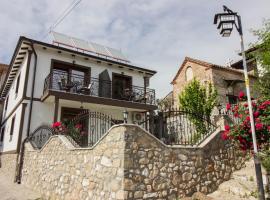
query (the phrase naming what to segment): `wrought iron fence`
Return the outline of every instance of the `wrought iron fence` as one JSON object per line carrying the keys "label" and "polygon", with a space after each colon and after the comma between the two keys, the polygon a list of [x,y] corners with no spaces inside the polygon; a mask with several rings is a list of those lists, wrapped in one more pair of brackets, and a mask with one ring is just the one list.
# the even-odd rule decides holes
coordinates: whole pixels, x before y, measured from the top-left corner
{"label": "wrought iron fence", "polygon": [[76,132],[75,134],[80,134],[78,138],[78,135],[74,135],[71,133],[68,134],[77,142],[79,146],[84,147],[90,147],[94,145],[113,125],[123,123],[123,120],[120,120],[116,119],[109,115],[103,114],[105,113],[96,112],[92,112],[88,110],[85,110],[71,120],[72,125],[75,126],[79,126],[80,132]]}
{"label": "wrought iron fence", "polygon": [[219,109],[219,114],[225,116],[229,122],[230,121],[233,124],[239,124],[241,121],[241,119],[237,116],[235,114],[232,110],[235,106],[238,106],[239,108],[239,104],[231,104],[231,109],[228,110],[225,105],[221,106],[220,111]]}
{"label": "wrought iron fence", "polygon": [[97,78],[90,77],[88,78],[84,76],[75,74],[70,74],[54,71],[48,75],[45,79],[44,84],[44,88],[43,93],[45,93],[48,89],[67,92],[69,93],[82,94],[91,96],[108,98],[129,101],[154,105],[155,103],[155,90],[153,89],[136,86],[132,85],[126,88],[123,88],[115,86],[113,81],[108,81]]}
{"label": "wrought iron fence", "polygon": [[210,118],[205,117],[198,114],[190,113],[184,111],[178,110],[168,110],[170,111],[159,112],[155,115],[151,115],[143,122],[139,124],[146,129],[166,144],[173,145],[197,145],[204,141],[209,135],[215,131],[217,127],[210,121]]}
{"label": "wrought iron fence", "polygon": [[34,148],[41,149],[44,145],[54,133],[53,129],[50,127],[45,125],[41,125],[43,126],[38,127],[28,138],[30,142]]}

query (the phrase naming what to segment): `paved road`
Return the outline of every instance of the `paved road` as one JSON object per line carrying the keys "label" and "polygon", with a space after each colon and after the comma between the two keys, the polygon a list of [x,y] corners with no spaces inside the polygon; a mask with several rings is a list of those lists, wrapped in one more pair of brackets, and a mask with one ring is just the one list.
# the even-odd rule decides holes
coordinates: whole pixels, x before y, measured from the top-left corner
{"label": "paved road", "polygon": [[6,177],[5,175],[0,172],[0,199],[3,200],[41,200],[40,196],[38,193],[34,192],[20,184],[13,183],[11,179]]}

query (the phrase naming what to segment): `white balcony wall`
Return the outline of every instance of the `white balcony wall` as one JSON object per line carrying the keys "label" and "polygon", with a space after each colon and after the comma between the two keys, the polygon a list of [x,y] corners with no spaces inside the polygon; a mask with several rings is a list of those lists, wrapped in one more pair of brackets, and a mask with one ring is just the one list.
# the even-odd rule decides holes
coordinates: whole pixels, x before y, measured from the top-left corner
{"label": "white balcony wall", "polygon": [[[111,79],[112,79],[112,73],[120,73],[118,74],[124,73],[124,74],[132,77],[132,85],[143,87],[144,85],[144,76],[137,71],[136,70],[132,71],[124,68],[120,69],[117,64],[111,66],[104,62],[98,63],[93,60],[86,60],[82,57],[76,56],[72,57],[70,53],[66,53],[62,51],[62,53],[58,53],[57,50],[47,49],[43,49],[42,47],[35,45],[35,49],[37,53],[37,72],[35,84],[35,88],[34,97],[39,98],[43,95],[44,81],[47,76],[50,72],[52,58],[53,59],[66,62],[71,63],[75,60],[76,64],[91,68],[91,77],[98,78],[100,73],[107,69]],[[32,61],[31,67],[29,71],[30,72],[28,81],[29,81],[27,92],[27,96],[29,96],[30,98],[31,92],[33,71],[34,67],[34,63]]]}

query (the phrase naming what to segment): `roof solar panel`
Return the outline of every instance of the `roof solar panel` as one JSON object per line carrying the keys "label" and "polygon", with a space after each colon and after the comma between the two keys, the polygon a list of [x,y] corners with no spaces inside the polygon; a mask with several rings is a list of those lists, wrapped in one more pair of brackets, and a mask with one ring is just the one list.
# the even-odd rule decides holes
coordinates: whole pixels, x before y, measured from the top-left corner
{"label": "roof solar panel", "polygon": [[54,42],[55,42],[65,45],[72,47],[75,45],[73,44],[72,41],[69,36],[65,35],[60,33],[52,32],[52,34],[54,38]]}
{"label": "roof solar panel", "polygon": [[90,42],[90,43],[96,51],[97,53],[102,54],[108,56],[112,56],[110,55],[109,55],[107,49],[106,51],[106,47],[103,46],[92,42]]}
{"label": "roof solar panel", "polygon": [[118,58],[123,60],[127,60],[127,59],[122,53],[120,50],[112,49],[114,48],[107,47],[107,49],[111,54],[113,57]]}
{"label": "roof solar panel", "polygon": [[67,46],[73,48],[74,48],[77,50],[88,51],[86,52],[94,53],[100,56],[104,56],[112,58],[118,60],[129,62],[125,56],[123,55],[121,51],[116,49],[104,46],[93,42],[89,42],[81,39],[68,36],[60,33],[54,32],[52,32],[52,37],[53,35],[54,40],[53,42],[58,44]]}

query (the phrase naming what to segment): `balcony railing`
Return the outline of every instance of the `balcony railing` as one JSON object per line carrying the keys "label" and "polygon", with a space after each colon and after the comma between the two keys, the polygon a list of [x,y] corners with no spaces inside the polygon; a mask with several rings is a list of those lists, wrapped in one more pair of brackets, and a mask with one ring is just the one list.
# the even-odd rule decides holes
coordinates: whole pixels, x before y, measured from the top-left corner
{"label": "balcony railing", "polygon": [[43,94],[48,90],[54,90],[59,91],[76,94],[80,94],[92,96],[128,101],[153,105],[155,104],[155,90],[153,89],[146,88],[132,85],[127,87],[123,87],[123,85],[116,82],[103,80],[99,79],[100,78],[87,77],[80,75],[74,74],[70,74],[58,72],[53,72],[48,75],[45,80]]}

